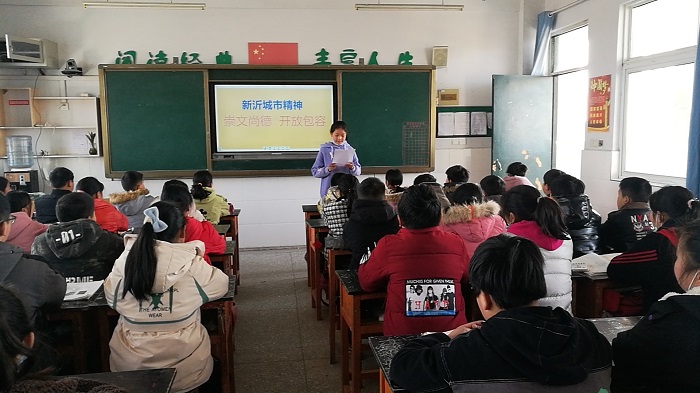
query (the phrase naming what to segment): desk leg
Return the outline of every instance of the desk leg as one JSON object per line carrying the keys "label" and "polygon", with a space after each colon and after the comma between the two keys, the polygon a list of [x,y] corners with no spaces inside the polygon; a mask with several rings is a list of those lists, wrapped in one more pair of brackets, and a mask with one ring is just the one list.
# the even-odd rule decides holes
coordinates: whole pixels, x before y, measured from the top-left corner
{"label": "desk leg", "polygon": [[96,310],[98,322],[98,329],[100,342],[101,360],[101,368],[102,372],[111,372],[109,358],[110,353],[109,344],[111,337],[109,326],[109,309],[105,308],[100,308]]}
{"label": "desk leg", "polygon": [[341,379],[343,387],[349,386],[350,381],[349,358],[349,335],[350,333],[345,319],[341,317],[340,320],[341,349]]}
{"label": "desk leg", "polygon": [[315,280],[314,283],[315,287],[316,303],[316,315],[317,321],[322,320],[322,304],[321,300],[322,294],[321,289],[321,279],[322,275],[321,266],[322,257],[320,249],[315,253],[314,259],[314,263],[312,267],[314,271]]}
{"label": "desk leg", "polygon": [[336,345],[335,338],[335,334],[337,327],[337,323],[339,316],[337,313],[336,296],[338,290],[337,286],[339,285],[335,270],[334,258],[329,258],[328,275],[329,273],[329,287],[328,291],[329,301],[329,345],[330,363],[334,364],[337,362],[335,354]]}
{"label": "desk leg", "polygon": [[311,262],[311,252],[312,252],[310,244],[310,230],[309,226],[305,224],[306,246],[306,256],[305,256],[307,267],[307,287],[311,287],[312,283]]}
{"label": "desk leg", "polygon": [[380,369],[379,376],[379,393],[391,393],[392,391],[387,381],[384,376],[384,374]]}
{"label": "desk leg", "polygon": [[357,309],[357,313],[358,318],[354,318],[352,330],[350,332],[352,340],[351,357],[352,366],[351,377],[352,382],[351,389],[351,393],[360,393],[362,385],[362,372],[361,355],[362,351],[360,322],[359,317],[359,300],[356,305]]}

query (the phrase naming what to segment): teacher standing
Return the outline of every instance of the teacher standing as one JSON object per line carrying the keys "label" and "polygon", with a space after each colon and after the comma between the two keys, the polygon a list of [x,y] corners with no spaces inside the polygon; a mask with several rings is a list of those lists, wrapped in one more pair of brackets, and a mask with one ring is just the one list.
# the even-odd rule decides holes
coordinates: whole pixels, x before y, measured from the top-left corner
{"label": "teacher standing", "polygon": [[[361,167],[354,149],[346,142],[347,132],[347,126],[345,122],[341,121],[335,121],[330,128],[330,132],[332,140],[321,145],[317,156],[311,171],[313,176],[321,179],[320,192],[320,196],[323,197],[330,186],[330,181],[333,174],[338,173],[347,173],[355,176],[359,176],[361,172]],[[333,157],[338,150],[352,151],[352,157],[348,162],[342,163],[334,163]]]}

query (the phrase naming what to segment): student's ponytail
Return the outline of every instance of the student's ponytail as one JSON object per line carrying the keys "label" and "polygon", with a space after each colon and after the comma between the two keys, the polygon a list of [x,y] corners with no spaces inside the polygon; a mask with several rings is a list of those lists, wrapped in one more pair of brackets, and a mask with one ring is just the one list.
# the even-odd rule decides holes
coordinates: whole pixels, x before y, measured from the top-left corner
{"label": "student's ponytail", "polygon": [[212,192],[203,188],[212,186],[213,178],[212,174],[206,170],[196,172],[193,176],[193,184],[191,188],[191,193],[193,198],[198,200],[202,200],[207,198]]}
{"label": "student's ponytail", "polygon": [[[9,390],[17,379],[22,377],[29,368],[27,363],[31,362],[33,353],[32,349],[26,346],[23,341],[32,331],[26,311],[20,299],[10,290],[4,287],[0,286],[0,391],[4,392]],[[25,361],[17,363],[17,355],[20,355]]]}
{"label": "student's ponytail", "polygon": [[689,210],[687,214],[687,219],[686,219],[688,223],[694,221],[698,219],[700,219],[700,201],[697,199],[693,198],[688,201],[688,206]]}
{"label": "student's ponytail", "polygon": [[156,240],[171,242],[176,239],[185,223],[183,214],[172,202],[160,201],[144,211],[146,221],[140,231],[126,258],[122,297],[123,299],[129,292],[138,300],[147,300],[150,296],[153,286],[157,265],[157,258],[155,250]]}
{"label": "student's ponytail", "polygon": [[351,174],[347,174],[343,173],[338,179],[338,188],[341,195],[340,199],[345,199],[347,202],[347,213],[349,217],[352,211],[352,205],[357,198],[357,190],[359,183],[356,177]]}
{"label": "student's ponytail", "polygon": [[548,197],[539,197],[535,211],[533,215],[534,220],[546,235],[562,240],[568,240],[570,238],[567,232],[565,218],[561,209],[557,202],[553,199]]}
{"label": "student's ponytail", "polygon": [[655,192],[650,197],[649,202],[651,210],[655,213],[663,213],[678,226],[686,225],[700,217],[700,201],[697,200],[690,190],[681,186],[666,186]]}

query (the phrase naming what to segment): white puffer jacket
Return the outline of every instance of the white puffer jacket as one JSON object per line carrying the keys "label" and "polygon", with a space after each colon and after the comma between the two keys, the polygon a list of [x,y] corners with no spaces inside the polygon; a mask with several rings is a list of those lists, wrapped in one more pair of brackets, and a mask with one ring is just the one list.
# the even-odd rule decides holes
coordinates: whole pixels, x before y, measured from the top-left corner
{"label": "white puffer jacket", "polygon": [[573,244],[572,240],[564,240],[562,245],[557,249],[550,251],[539,247],[544,257],[544,270],[547,289],[547,296],[539,300],[538,304],[542,306],[561,307],[571,313],[572,295],[571,265],[573,250]]}

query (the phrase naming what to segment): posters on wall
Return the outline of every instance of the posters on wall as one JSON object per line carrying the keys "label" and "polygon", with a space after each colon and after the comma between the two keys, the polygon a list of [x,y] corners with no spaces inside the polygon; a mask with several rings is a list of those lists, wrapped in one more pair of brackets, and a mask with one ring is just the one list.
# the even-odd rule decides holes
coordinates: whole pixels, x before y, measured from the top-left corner
{"label": "posters on wall", "polygon": [[588,126],[587,128],[589,132],[609,132],[610,120],[611,75],[606,75],[590,78],[589,83],[588,114]]}

